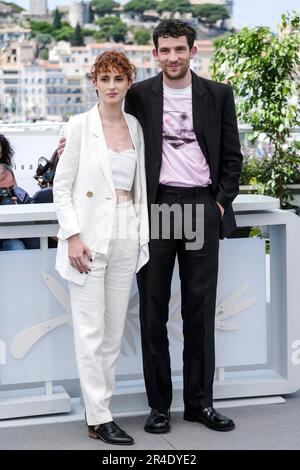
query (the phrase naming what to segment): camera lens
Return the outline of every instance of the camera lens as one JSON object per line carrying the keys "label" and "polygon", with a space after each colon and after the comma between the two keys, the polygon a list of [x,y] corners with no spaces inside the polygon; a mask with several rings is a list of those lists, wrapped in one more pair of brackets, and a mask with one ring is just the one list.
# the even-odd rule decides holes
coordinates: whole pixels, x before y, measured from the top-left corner
{"label": "camera lens", "polygon": [[13,196],[15,196],[15,193],[13,187],[9,188],[0,188],[0,205],[10,205],[14,203],[12,199]]}
{"label": "camera lens", "polygon": [[52,182],[52,181],[54,177],[54,171],[49,169],[49,170],[46,171],[43,176],[43,180],[48,183]]}

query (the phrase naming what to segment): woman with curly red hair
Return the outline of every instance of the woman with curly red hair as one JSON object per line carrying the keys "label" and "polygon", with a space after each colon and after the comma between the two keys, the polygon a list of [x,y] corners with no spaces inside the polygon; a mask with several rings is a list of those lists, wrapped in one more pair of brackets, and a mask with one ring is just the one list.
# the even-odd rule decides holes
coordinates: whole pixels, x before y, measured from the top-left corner
{"label": "woman with curly red hair", "polygon": [[91,76],[99,101],[90,111],[71,118],[68,124],[66,145],[57,165],[53,191],[59,226],[56,268],[63,277],[68,280],[71,301],[76,355],[80,381],[84,399],[89,436],[111,444],[134,444],[133,438],[117,426],[112,417],[109,406],[115,385],[116,362],[120,351],[130,293],[134,275],[149,259],[148,247],[149,235],[144,157],[144,143],[142,131],[137,119],[123,111],[123,100],[134,79],[135,68],[123,53],[116,51],[108,51],[97,57],[91,71]]}

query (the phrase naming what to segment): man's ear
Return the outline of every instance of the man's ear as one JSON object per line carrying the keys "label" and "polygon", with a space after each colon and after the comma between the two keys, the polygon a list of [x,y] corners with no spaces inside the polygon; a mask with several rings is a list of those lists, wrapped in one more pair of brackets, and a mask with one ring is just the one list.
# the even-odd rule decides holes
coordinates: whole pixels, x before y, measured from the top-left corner
{"label": "man's ear", "polygon": [[196,46],[193,46],[191,50],[191,59],[193,59],[196,55],[198,51]]}
{"label": "man's ear", "polygon": [[158,60],[158,51],[154,48],[152,51],[152,53],[155,59]]}

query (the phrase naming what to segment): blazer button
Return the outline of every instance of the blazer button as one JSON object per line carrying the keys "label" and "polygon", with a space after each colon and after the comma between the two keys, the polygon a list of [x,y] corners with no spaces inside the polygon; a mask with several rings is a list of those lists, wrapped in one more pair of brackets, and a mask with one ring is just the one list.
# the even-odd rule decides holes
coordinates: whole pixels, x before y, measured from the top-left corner
{"label": "blazer button", "polygon": [[155,165],[155,166],[157,169],[160,168],[160,163],[157,162]]}
{"label": "blazer button", "polygon": [[93,192],[92,191],[88,191],[86,194],[86,196],[90,198],[93,197]]}

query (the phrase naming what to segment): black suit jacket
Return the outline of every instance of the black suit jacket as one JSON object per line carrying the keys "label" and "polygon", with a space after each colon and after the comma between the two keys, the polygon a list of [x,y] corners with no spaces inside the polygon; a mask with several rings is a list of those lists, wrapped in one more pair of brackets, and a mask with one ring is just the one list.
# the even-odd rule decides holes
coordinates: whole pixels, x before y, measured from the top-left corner
{"label": "black suit jacket", "polygon": [[[235,229],[236,225],[231,203],[238,193],[239,189],[239,179],[242,167],[242,162],[233,93],[230,86],[199,77],[192,71],[192,98],[194,131],[199,144],[209,166],[213,192],[215,199],[224,207],[225,212],[220,225],[220,238],[225,238]],[[155,203],[159,180],[162,157],[163,105],[163,93],[162,72],[154,77],[133,85],[127,94],[125,106],[126,111],[134,115],[139,121],[143,129],[145,142],[145,158],[148,200],[149,205]]]}

